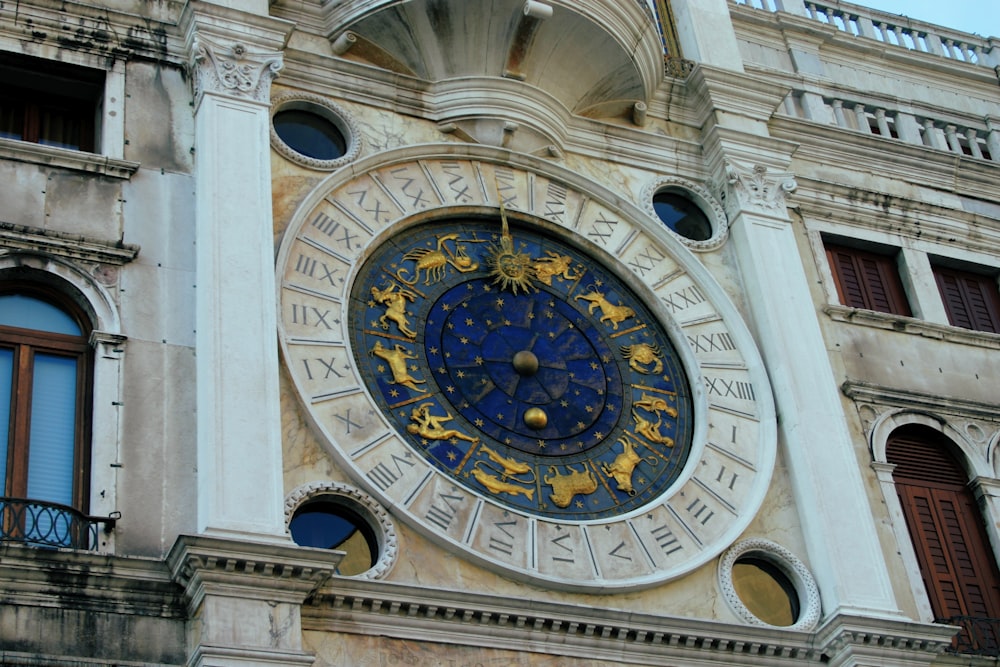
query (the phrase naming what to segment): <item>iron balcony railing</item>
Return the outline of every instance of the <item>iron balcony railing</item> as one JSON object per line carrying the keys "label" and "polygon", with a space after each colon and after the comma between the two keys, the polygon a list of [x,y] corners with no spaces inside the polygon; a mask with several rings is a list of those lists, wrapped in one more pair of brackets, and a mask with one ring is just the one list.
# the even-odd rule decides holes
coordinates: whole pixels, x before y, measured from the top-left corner
{"label": "iron balcony railing", "polygon": [[935,622],[961,627],[961,631],[954,638],[949,652],[960,654],[999,657],[1000,653],[1000,619],[970,616],[954,616],[947,618],[939,619]]}
{"label": "iron balcony railing", "polygon": [[88,516],[69,506],[29,499],[0,497],[0,542],[12,542],[41,547],[63,547],[84,550],[98,550],[101,526],[106,533],[111,531],[120,515],[118,511],[107,517]]}

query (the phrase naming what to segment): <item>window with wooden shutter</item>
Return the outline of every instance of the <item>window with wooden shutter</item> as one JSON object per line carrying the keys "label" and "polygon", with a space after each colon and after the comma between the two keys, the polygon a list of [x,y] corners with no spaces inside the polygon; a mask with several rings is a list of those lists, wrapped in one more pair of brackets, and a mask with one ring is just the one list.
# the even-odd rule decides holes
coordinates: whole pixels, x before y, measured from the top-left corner
{"label": "window with wooden shutter", "polygon": [[950,443],[942,434],[925,426],[902,427],[892,434],[887,445],[887,461],[895,465],[893,477],[935,619],[964,627],[955,644],[971,652],[995,654],[1000,645],[997,629],[1000,616],[1000,574],[974,497],[967,485],[967,475],[948,450]]}
{"label": "window with wooden shutter", "polygon": [[934,272],[950,323],[954,326],[975,330],[996,333],[1000,333],[1000,299],[996,277],[938,266],[934,266]]}
{"label": "window with wooden shutter", "polygon": [[900,315],[910,316],[911,312],[902,285],[894,257],[890,256],[838,245],[826,244],[826,252],[841,303],[847,306]]}

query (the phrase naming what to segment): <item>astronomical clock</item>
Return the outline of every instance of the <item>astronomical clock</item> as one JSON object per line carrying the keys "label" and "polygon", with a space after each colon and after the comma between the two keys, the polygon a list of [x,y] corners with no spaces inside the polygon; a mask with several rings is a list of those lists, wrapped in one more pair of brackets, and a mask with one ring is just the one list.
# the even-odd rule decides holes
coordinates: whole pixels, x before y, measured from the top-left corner
{"label": "astronomical clock", "polygon": [[327,453],[391,512],[440,544],[512,577],[555,588],[596,592],[642,588],[680,575],[715,557],[739,536],[762,503],[775,459],[775,425],[770,393],[753,341],[723,292],[685,247],[638,208],[626,210],[609,194],[569,173],[515,168],[488,161],[428,158],[381,165],[328,180],[296,215],[279,252],[280,337],[284,359],[299,397]]}

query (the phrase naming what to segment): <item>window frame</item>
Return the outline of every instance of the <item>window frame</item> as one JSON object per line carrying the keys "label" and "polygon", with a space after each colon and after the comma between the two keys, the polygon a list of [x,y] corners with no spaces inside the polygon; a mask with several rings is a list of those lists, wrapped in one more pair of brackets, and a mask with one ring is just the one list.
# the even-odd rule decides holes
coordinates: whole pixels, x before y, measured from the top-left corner
{"label": "window frame", "polygon": [[7,460],[0,462],[5,466],[4,483],[0,495],[19,499],[45,501],[50,499],[28,498],[28,483],[30,448],[30,428],[34,372],[34,356],[39,353],[75,358],[77,362],[75,386],[74,453],[71,498],[71,507],[83,513],[89,512],[91,469],[91,442],[94,368],[93,363],[93,350],[89,340],[92,329],[89,319],[79,307],[59,291],[41,285],[1,281],[0,295],[19,294],[47,302],[71,316],[81,329],[79,336],[0,325],[0,347],[13,350],[14,364],[12,382],[10,421],[8,433]]}
{"label": "window frame", "polygon": [[[839,301],[843,306],[908,317],[912,317],[912,311],[906,291],[903,285],[896,254],[862,249],[831,239],[824,238],[823,243],[828,265],[832,275]],[[853,278],[858,289],[849,291],[848,278]],[[849,276],[844,272],[848,267],[853,274]]]}

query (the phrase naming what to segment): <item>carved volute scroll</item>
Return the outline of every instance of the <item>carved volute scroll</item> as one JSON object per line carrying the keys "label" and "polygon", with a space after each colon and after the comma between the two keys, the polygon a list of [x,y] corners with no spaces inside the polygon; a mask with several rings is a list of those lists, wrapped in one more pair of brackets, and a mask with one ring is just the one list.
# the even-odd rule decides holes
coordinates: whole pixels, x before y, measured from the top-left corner
{"label": "carved volute scroll", "polygon": [[259,50],[244,42],[229,42],[199,35],[194,38],[191,52],[196,106],[200,101],[204,93],[209,92],[265,103],[270,102],[270,84],[283,67],[283,55],[279,52]]}
{"label": "carved volute scroll", "polygon": [[731,219],[741,210],[746,210],[759,213],[782,216],[786,203],[786,194],[794,191],[798,186],[792,173],[771,171],[767,166],[759,164],[751,166],[726,160],[724,170],[724,175],[719,186],[720,196]]}

